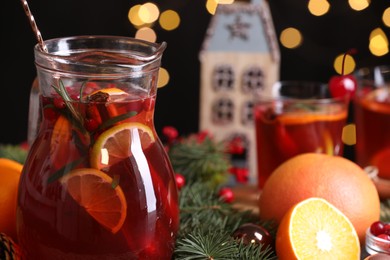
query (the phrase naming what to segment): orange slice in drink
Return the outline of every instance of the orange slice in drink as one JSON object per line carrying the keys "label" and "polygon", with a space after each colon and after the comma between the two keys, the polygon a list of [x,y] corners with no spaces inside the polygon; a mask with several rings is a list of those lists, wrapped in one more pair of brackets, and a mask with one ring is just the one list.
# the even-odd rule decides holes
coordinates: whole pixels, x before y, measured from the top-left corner
{"label": "orange slice in drink", "polygon": [[372,91],[368,94],[361,100],[362,106],[363,106],[372,111],[374,111],[378,113],[390,114],[390,88],[380,88],[373,91]]}
{"label": "orange slice in drink", "polygon": [[106,88],[97,90],[91,93],[89,96],[91,96],[99,92],[102,92],[110,95],[111,96],[128,95],[126,92],[118,88],[114,87],[109,87],[111,88]]}
{"label": "orange slice in drink", "polygon": [[154,143],[155,139],[153,131],[146,125],[136,122],[129,122],[127,123],[119,124],[107,130],[100,135],[93,146],[90,157],[90,163],[93,168],[102,169],[115,164],[124,159],[128,158],[132,153],[132,147],[135,147],[144,150]]}
{"label": "orange slice in drink", "polygon": [[306,111],[298,112],[294,112],[283,114],[282,115],[278,116],[278,120],[283,124],[304,124],[321,121],[330,121],[345,120],[347,117],[347,111],[345,108],[344,110],[336,111],[333,113],[325,114],[327,113],[304,112]]}
{"label": "orange slice in drink", "polygon": [[65,187],[67,191],[76,202],[81,206],[100,224],[113,233],[118,232],[122,226],[126,218],[127,212],[127,202],[121,187],[108,175],[101,171],[91,168],[82,168],[73,170],[59,180]]}
{"label": "orange slice in drink", "polygon": [[338,259],[360,260],[360,244],[358,236],[350,220],[339,210],[327,201],[321,198],[308,198],[293,206],[284,216],[278,228],[276,236],[276,254],[280,260],[289,259],[315,259],[319,260]]}

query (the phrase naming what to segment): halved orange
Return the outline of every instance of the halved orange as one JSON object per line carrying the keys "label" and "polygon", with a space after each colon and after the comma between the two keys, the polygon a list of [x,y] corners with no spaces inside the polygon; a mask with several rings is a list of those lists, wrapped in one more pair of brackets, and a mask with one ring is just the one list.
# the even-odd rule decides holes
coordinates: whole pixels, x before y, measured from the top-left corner
{"label": "halved orange", "polygon": [[76,202],[81,206],[100,224],[113,233],[118,232],[122,226],[126,218],[127,212],[127,204],[125,196],[120,186],[110,176],[103,172],[92,168],[82,168],[73,170],[59,180],[65,187],[67,191]]}
{"label": "halved orange", "polygon": [[133,153],[131,148],[138,148],[144,150],[152,144],[155,140],[153,132],[149,126],[136,122],[129,122],[117,125],[107,130],[100,135],[93,146],[90,157],[90,161],[91,167],[98,169],[102,169],[115,164],[120,161],[129,157]]}
{"label": "halved orange", "polygon": [[284,216],[278,228],[276,236],[276,254],[280,260],[289,259],[315,259],[319,260],[338,259],[343,259],[356,260],[360,259],[360,245],[359,238],[351,222],[340,210],[324,199],[312,197],[304,200],[294,205]]}

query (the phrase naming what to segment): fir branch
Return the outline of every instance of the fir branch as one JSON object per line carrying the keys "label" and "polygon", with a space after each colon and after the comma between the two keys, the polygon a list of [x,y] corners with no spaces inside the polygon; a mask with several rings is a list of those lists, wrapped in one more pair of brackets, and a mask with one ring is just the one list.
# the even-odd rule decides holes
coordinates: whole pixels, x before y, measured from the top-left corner
{"label": "fir branch", "polygon": [[24,164],[27,157],[28,151],[25,149],[24,149],[18,145],[6,144],[0,144],[0,158],[7,158],[18,162],[22,164]]}
{"label": "fir branch", "polygon": [[381,209],[380,214],[380,219],[385,222],[390,222],[390,199],[386,199],[386,200],[381,201],[381,206],[380,204]]}
{"label": "fir branch", "polygon": [[200,141],[192,136],[189,137],[181,140],[170,147],[169,151],[169,155],[172,165],[176,172],[183,174],[187,180],[200,181],[206,182],[210,184],[211,188],[214,188],[227,181],[229,173],[228,171],[231,166],[230,156],[225,151],[225,147],[223,142],[216,142],[208,136],[204,140]]}
{"label": "fir branch", "polygon": [[230,204],[223,202],[218,196],[216,192],[208,187],[205,183],[199,181],[186,184],[180,192],[179,202],[180,208],[180,225],[175,252],[175,259],[273,259],[275,253],[270,249],[262,249],[260,245],[244,245],[241,240],[234,239],[232,235],[237,228],[246,223],[264,224],[259,223],[259,218],[253,215],[251,211],[242,211],[235,208]]}

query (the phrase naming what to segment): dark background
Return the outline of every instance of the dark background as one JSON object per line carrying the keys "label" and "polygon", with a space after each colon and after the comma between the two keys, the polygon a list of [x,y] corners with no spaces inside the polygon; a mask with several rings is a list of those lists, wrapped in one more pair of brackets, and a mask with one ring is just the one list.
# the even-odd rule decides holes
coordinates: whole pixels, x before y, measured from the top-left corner
{"label": "dark background", "polygon": [[[359,49],[354,57],[358,67],[385,64],[390,64],[390,56],[375,57],[368,51],[369,35],[372,30],[380,26],[390,39],[390,29],[384,26],[381,19],[383,11],[390,6],[390,2],[382,0],[373,0],[369,8],[359,12],[352,10],[348,5],[348,1],[330,1],[331,9],[326,15],[319,17],[312,16],[307,9],[307,1],[279,0],[269,1],[277,35],[287,27],[299,28],[305,40],[299,48],[290,50],[280,46],[281,54],[281,62],[280,79],[299,79],[327,81],[336,73],[333,68],[333,62],[336,56],[352,48]],[[181,20],[180,27],[173,31],[163,31],[157,23],[153,28],[157,35],[157,42],[165,41],[169,44],[163,56],[162,66],[167,69],[170,75],[170,83],[159,90],[156,108],[155,121],[157,132],[165,125],[175,126],[182,135],[198,131],[199,92],[200,78],[200,63],[198,57],[211,16],[206,9],[204,0],[155,0],[161,11],[172,9],[179,13]],[[0,143],[17,144],[25,141],[27,136],[28,109],[30,88],[36,73],[34,64],[33,47],[37,42],[23,9],[21,2],[17,0],[3,2],[2,13],[1,58],[1,110]],[[34,0],[29,3],[44,39],[67,36],[96,34],[109,35],[134,36],[136,31],[127,18],[128,10],[134,5],[144,3],[147,1],[116,0],[112,1],[92,0],[69,0],[65,1],[47,0]]]}

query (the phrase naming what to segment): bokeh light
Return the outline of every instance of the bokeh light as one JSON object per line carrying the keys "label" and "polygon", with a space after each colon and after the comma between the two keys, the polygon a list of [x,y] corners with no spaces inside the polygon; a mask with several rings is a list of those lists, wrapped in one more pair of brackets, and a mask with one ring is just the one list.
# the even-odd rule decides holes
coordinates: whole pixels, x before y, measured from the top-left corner
{"label": "bokeh light", "polygon": [[134,6],[130,8],[128,14],[128,18],[131,24],[132,23],[135,27],[140,26],[144,23],[140,17],[139,14],[139,10],[141,6],[142,5],[134,5]]}
{"label": "bokeh light", "polygon": [[325,14],[329,11],[330,5],[328,1],[326,0],[310,0],[308,3],[308,8],[310,13],[316,16],[321,16]]}
{"label": "bokeh light", "polygon": [[360,11],[365,9],[369,6],[371,1],[369,0],[349,0],[348,2],[351,8],[356,11]]}
{"label": "bokeh light", "polygon": [[389,7],[383,12],[382,19],[383,23],[388,27],[390,27],[390,7]]}
{"label": "bokeh light", "polygon": [[385,34],[381,28],[375,28],[371,33],[369,39],[369,49],[372,54],[376,56],[381,56],[386,55],[389,51],[389,45],[388,40]]}
{"label": "bokeh light", "polygon": [[344,125],[342,132],[342,140],[344,144],[349,145],[355,145],[356,143],[356,128],[355,124],[349,124],[345,126]]}
{"label": "bokeh light", "polygon": [[157,38],[155,31],[151,28],[147,27],[143,27],[139,29],[138,29],[135,35],[135,38],[140,39],[151,42],[156,42],[156,38]]}
{"label": "bokeh light", "polygon": [[180,17],[178,13],[172,10],[167,10],[162,13],[159,19],[160,26],[164,29],[169,31],[172,30],[176,29],[179,26],[180,22]]}
{"label": "bokeh light", "polygon": [[145,23],[152,23],[156,21],[158,19],[160,12],[158,8],[154,3],[148,2],[140,6],[138,13],[138,14],[141,20]]}
{"label": "bokeh light", "polygon": [[355,70],[356,64],[355,60],[354,59],[351,55],[347,54],[345,57],[344,66],[344,72],[343,69],[343,61],[345,53],[339,55],[335,58],[333,66],[335,70],[338,74],[342,74],[347,75],[351,73]]}
{"label": "bokeh light", "polygon": [[159,71],[159,75],[157,85],[158,88],[161,88],[167,85],[169,81],[170,76],[169,75],[168,71],[165,68],[161,67],[160,67]]}
{"label": "bokeh light", "polygon": [[207,0],[206,4],[206,8],[209,13],[213,15],[214,15],[218,6],[218,0]]}
{"label": "bokeh light", "polygon": [[303,40],[300,31],[295,28],[291,27],[290,27],[283,30],[280,35],[280,41],[283,46],[290,49],[296,48],[300,46]]}

